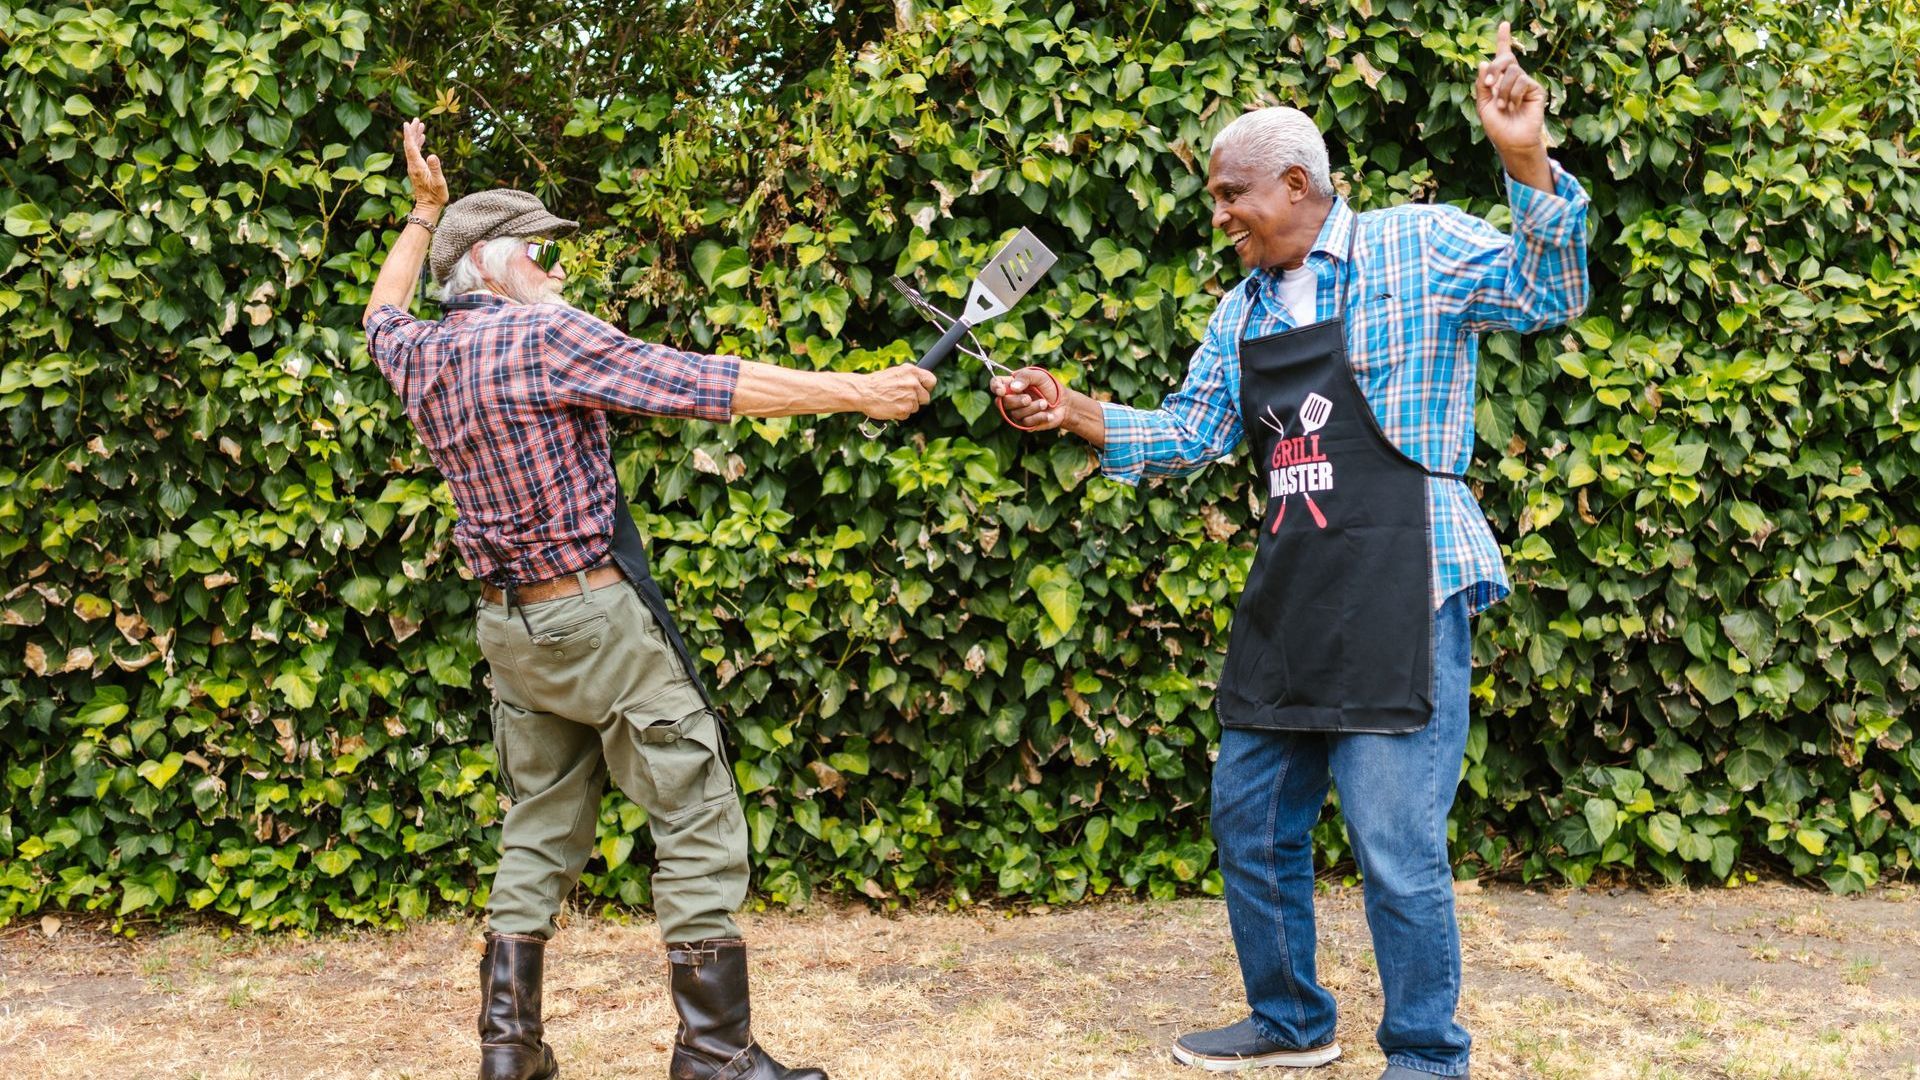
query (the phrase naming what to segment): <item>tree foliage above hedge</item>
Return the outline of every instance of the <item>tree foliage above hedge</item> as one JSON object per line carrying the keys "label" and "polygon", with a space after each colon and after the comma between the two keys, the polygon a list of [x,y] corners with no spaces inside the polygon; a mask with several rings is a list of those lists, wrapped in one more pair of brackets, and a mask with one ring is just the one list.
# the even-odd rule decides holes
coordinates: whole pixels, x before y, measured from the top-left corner
{"label": "tree foliage above hedge", "polygon": [[[1002,360],[1046,363],[1083,388],[1147,406],[1177,385],[1217,295],[1239,276],[1201,192],[1208,139],[1246,103],[1294,103],[1319,115],[1355,206],[1447,200],[1504,223],[1497,163],[1475,127],[1467,82],[1498,17],[1428,0],[1084,6],[984,0],[919,12],[887,38],[823,56],[794,19],[773,35],[813,70],[756,83],[595,81],[551,38],[480,39],[492,65],[457,66],[431,4],[403,35],[351,3],[142,0],[105,10],[0,7],[6,67],[0,165],[0,413],[12,451],[0,463],[0,918],[40,908],[212,909],[261,926],[395,918],[481,900],[500,814],[466,583],[449,542],[450,505],[354,325],[404,196],[392,155],[400,118],[434,101],[433,146],[475,182],[564,161],[556,209],[609,222],[568,247],[579,302],[653,339],[818,367],[873,368],[906,358],[932,334],[883,284],[895,272],[954,302],[1001,235],[1027,224],[1063,255],[1048,281],[986,337]],[[1920,534],[1912,474],[1920,464],[1920,255],[1915,255],[1920,19],[1908,6],[1637,5],[1555,0],[1519,27],[1523,60],[1549,88],[1556,156],[1594,192],[1593,304],[1573,328],[1483,342],[1475,485],[1508,551],[1517,593],[1478,621],[1474,726],[1456,826],[1459,869],[1579,881],[1621,868],[1715,881],[1758,859],[1850,889],[1910,868],[1920,840],[1920,755],[1907,714],[1920,678]],[[939,888],[1059,901],[1111,890],[1217,889],[1204,815],[1219,651],[1252,548],[1244,461],[1134,491],[1097,478],[1082,444],[1004,429],[966,360],[923,415],[870,441],[844,419],[627,425],[616,454],[666,583],[730,710],[761,890],[781,903],[823,888],[901,899]],[[642,812],[609,794],[587,891],[632,904],[649,896]],[[1316,835],[1329,863],[1347,856],[1331,814]],[[480,112],[453,80],[509,94]],[[689,53],[692,72],[737,70]]]}

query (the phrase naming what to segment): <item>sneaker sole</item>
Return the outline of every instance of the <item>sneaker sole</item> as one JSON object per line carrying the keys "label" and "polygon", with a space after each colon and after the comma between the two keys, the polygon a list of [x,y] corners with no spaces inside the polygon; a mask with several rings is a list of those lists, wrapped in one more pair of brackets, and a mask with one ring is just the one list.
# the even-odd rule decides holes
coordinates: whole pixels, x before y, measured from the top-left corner
{"label": "sneaker sole", "polygon": [[1213,1057],[1188,1051],[1176,1043],[1173,1048],[1173,1057],[1180,1063],[1212,1072],[1228,1072],[1264,1067],[1311,1068],[1331,1063],[1342,1055],[1337,1043],[1305,1050],[1286,1050],[1249,1057]]}

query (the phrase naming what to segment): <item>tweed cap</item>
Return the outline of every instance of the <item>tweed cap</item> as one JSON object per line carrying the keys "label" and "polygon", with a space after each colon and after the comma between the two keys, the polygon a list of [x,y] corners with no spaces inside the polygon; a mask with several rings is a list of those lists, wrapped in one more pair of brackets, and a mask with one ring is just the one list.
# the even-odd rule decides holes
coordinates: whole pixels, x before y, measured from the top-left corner
{"label": "tweed cap", "polygon": [[431,241],[429,262],[435,282],[445,283],[459,259],[476,243],[503,237],[555,237],[567,235],[578,229],[579,222],[561,218],[549,212],[535,195],[524,191],[501,188],[472,193],[457,200],[445,209]]}

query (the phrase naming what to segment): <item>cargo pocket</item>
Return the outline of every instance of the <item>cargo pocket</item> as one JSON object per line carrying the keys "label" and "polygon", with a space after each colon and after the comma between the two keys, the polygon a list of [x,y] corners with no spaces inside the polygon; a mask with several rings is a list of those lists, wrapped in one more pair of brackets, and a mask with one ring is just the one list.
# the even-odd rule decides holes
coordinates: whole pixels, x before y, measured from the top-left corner
{"label": "cargo pocket", "polygon": [[628,721],[636,724],[640,763],[653,790],[656,806],[647,808],[661,823],[670,824],[720,801],[734,797],[733,779],[725,756],[717,720],[696,698],[693,709],[676,719],[647,722],[641,717],[630,717]]}
{"label": "cargo pocket", "polygon": [[492,735],[495,752],[499,785],[509,799],[518,802],[519,796],[512,780],[512,756],[509,748],[512,741],[517,735],[516,722],[527,712],[496,697],[491,704]]}

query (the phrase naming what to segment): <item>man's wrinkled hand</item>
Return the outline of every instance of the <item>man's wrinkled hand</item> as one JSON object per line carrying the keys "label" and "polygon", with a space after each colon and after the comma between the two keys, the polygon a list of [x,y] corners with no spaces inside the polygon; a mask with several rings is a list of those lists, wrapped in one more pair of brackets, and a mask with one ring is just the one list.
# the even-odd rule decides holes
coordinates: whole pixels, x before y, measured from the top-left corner
{"label": "man's wrinkled hand", "polygon": [[1030,430],[1056,430],[1066,421],[1068,410],[1065,394],[1052,408],[1031,381],[1023,375],[1016,374],[1011,376],[996,376],[991,383],[992,392],[1000,399],[1006,416],[1014,424]]}
{"label": "man's wrinkled hand", "polygon": [[417,118],[403,125],[403,144],[409,178],[418,210],[436,215],[450,202],[447,184],[437,155],[423,155],[425,132],[423,121]]}
{"label": "man's wrinkled hand", "polygon": [[886,370],[862,376],[860,410],[873,420],[904,420],[930,401],[931,388],[937,383],[935,374],[912,364],[902,364]]}
{"label": "man's wrinkled hand", "polygon": [[1524,71],[1513,54],[1511,23],[1503,21],[1498,25],[1495,57],[1490,61],[1480,64],[1475,84],[1475,101],[1483,129],[1494,146],[1504,154],[1539,151],[1544,145],[1544,117],[1546,93],[1539,83]]}

